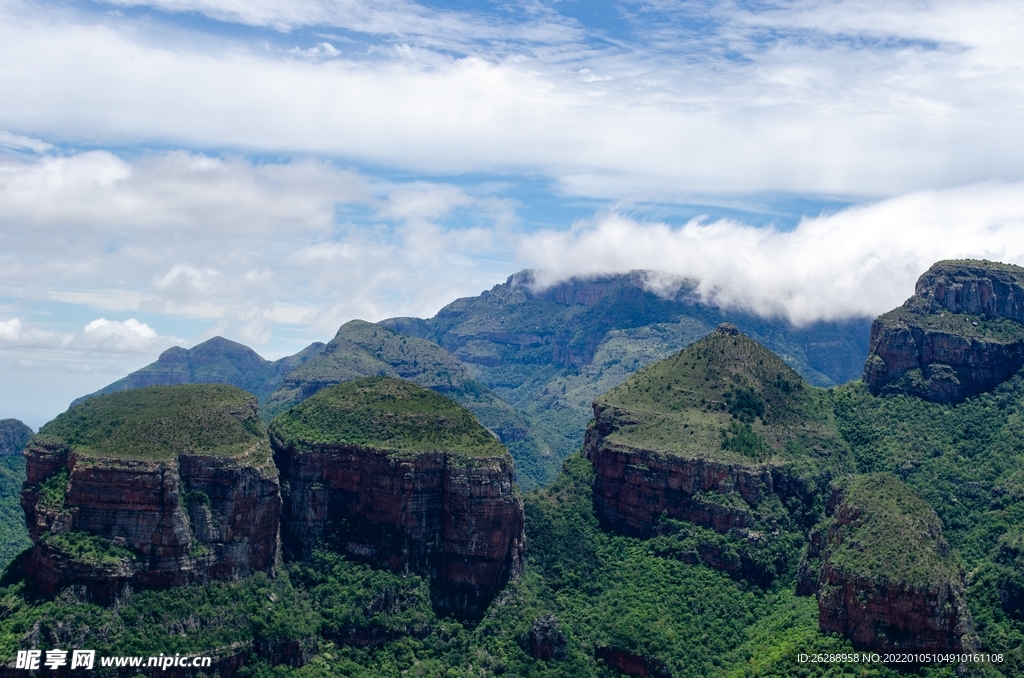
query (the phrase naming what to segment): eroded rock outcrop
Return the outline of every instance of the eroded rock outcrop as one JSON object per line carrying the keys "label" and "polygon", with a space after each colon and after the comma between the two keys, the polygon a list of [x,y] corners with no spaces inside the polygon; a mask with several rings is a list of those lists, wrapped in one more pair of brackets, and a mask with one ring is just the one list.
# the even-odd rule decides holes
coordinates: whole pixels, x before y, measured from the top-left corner
{"label": "eroded rock outcrop", "polygon": [[21,453],[33,435],[32,429],[19,420],[11,418],[0,420],[0,456],[12,455]]}
{"label": "eroded rock outcrop", "polygon": [[26,570],[43,593],[50,595],[67,586],[77,586],[94,601],[107,604],[129,588],[163,587],[272,571],[277,557],[281,502],[277,475],[266,434],[258,420],[256,398],[234,387],[209,385],[149,388],[94,397],[74,407],[43,427],[26,449],[27,475],[21,499],[34,547]]}
{"label": "eroded rock outcrop", "polygon": [[977,640],[966,604],[964,574],[942,535],[941,524],[933,509],[897,478],[886,473],[852,477],[836,484],[827,505],[828,519],[816,527],[800,569],[799,593],[808,594],[817,589],[821,631],[845,634],[856,648],[878,651],[939,652],[971,652],[977,647]]}
{"label": "eroded rock outcrop", "polygon": [[901,307],[880,316],[872,326],[869,357],[865,365],[864,381],[875,395],[893,392],[907,393],[936,402],[957,402],[991,389],[1011,376],[1024,366],[1024,268],[986,261],[952,260],[938,262],[919,278],[913,296]]}
{"label": "eroded rock outcrop", "polygon": [[[720,531],[745,533],[761,521],[793,519],[806,524],[815,490],[833,473],[850,469],[849,451],[836,432],[829,413],[817,404],[818,395],[775,355],[741,333],[732,325],[723,324],[715,332],[668,359],[646,368],[593,403],[595,420],[586,435],[585,452],[595,468],[594,505],[601,519],[619,531],[636,536],[650,536],[662,515]],[[763,513],[768,504],[776,508],[772,516]],[[784,502],[789,508],[778,512]]]}
{"label": "eroded rock outcrop", "polygon": [[284,487],[283,543],[289,557],[306,558],[320,540],[354,557],[401,571],[410,571],[430,578],[436,607],[470,617],[482,611],[497,591],[523,570],[524,516],[521,496],[513,481],[513,462],[506,449],[462,407],[432,391],[406,381],[384,378],[364,378],[323,390],[275,420],[269,430]]}

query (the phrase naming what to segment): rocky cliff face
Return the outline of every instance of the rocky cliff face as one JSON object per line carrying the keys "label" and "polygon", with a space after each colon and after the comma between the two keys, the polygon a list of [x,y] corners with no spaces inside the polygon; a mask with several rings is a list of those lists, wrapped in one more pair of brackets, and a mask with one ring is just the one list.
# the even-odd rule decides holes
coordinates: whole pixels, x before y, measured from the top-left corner
{"label": "rocky cliff face", "polygon": [[939,652],[970,652],[977,644],[966,602],[964,577],[941,534],[941,525],[933,510],[908,487],[887,473],[856,477],[836,486],[828,505],[829,520],[816,528],[800,570],[798,594],[818,593],[820,630],[845,634],[856,648],[878,651]]}
{"label": "rocky cliff face", "polygon": [[320,539],[348,555],[397,570],[414,572],[430,579],[436,607],[472,617],[483,610],[497,591],[523,570],[524,519],[522,498],[514,484],[512,461],[507,451],[460,406],[431,391],[403,381],[381,378],[358,379],[323,391],[272,422],[271,438],[284,486],[282,537],[287,555],[304,559]]}
{"label": "rocky cliff face", "polygon": [[902,307],[881,316],[872,325],[869,356],[865,365],[864,380],[873,393],[904,392],[937,402],[957,402],[989,390],[1010,377],[1024,365],[1024,268],[991,262],[966,260],[938,262],[919,278],[914,294]]}
{"label": "rocky cliff face", "polygon": [[[705,458],[688,458],[662,454],[655,450],[617,448],[604,444],[599,433],[588,432],[585,452],[595,467],[594,506],[599,515],[616,530],[630,535],[643,537],[652,534],[662,514],[725,533],[735,528],[753,528],[755,521],[754,511],[763,498],[773,494],[784,500],[793,496],[802,502],[812,502],[813,498],[805,482],[790,475],[782,465],[733,463]],[[601,426],[609,426],[608,411],[595,405],[595,432]],[[732,495],[743,501],[725,502],[713,500]]]}
{"label": "rocky cliff face", "polygon": [[0,456],[16,454],[21,454],[27,444],[33,435],[32,429],[17,419],[4,419],[0,421]]}
{"label": "rocky cliff face", "polygon": [[256,399],[235,388],[219,386],[159,387],[92,398],[47,425],[26,449],[27,479],[21,496],[33,547],[27,570],[44,594],[50,595],[67,586],[77,586],[96,602],[109,603],[128,588],[164,587],[271,571],[276,561],[281,504],[278,480],[266,436],[256,417]]}

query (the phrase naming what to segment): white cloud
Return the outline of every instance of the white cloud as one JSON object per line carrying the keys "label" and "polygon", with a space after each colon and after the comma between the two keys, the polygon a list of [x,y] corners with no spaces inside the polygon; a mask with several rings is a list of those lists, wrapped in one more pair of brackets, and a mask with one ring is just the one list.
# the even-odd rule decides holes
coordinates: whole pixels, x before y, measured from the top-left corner
{"label": "white cloud", "polygon": [[27,150],[36,153],[43,153],[52,149],[54,145],[39,140],[24,136],[12,134],[6,131],[0,130],[0,147],[21,151]]}
{"label": "white cloud", "polygon": [[173,345],[184,345],[186,341],[173,337],[161,336],[152,327],[133,318],[123,321],[110,321],[104,318],[96,319],[85,326],[81,334],[55,332],[36,325],[25,325],[19,317],[0,322],[0,349],[52,349],[64,352],[82,352],[99,354],[114,353],[150,352]]}
{"label": "white cloud", "polygon": [[80,341],[82,345],[92,350],[118,353],[131,352],[149,352],[172,345],[185,345],[185,340],[170,337],[162,337],[150,326],[133,318],[123,321],[110,321],[104,318],[97,318],[86,325]]}
{"label": "white cloud", "polygon": [[[499,262],[511,259],[506,236],[515,221],[514,204],[488,195],[476,196],[449,185],[417,181],[406,184],[384,183],[319,161],[260,163],[174,151],[127,159],[102,150],[74,155],[0,159],[0,298],[67,302],[107,313],[182,316],[213,321],[210,331],[259,345],[271,339],[273,328],[282,323],[315,328],[319,339],[353,316],[374,319],[400,314],[430,315],[454,297],[475,293],[507,273]],[[135,351],[140,338],[118,325],[106,325],[86,334],[94,339],[92,346]],[[467,222],[449,231],[437,222],[454,215]],[[350,211],[359,217],[353,221],[342,216]]]}
{"label": "white cloud", "polygon": [[[992,179],[1016,180],[1024,176],[1024,87],[1020,35],[1024,21],[1012,3],[939,2],[925,12],[913,4],[799,2],[745,11],[727,2],[710,6],[707,33],[686,32],[682,18],[659,34],[656,21],[632,38],[598,43],[596,34],[541,9],[536,21],[504,21],[495,14],[440,12],[407,2],[348,2],[250,3],[168,0],[148,4],[170,11],[198,11],[222,20],[282,28],[340,25],[384,40],[325,60],[301,58],[262,45],[183,34],[180,25],[158,33],[151,23],[112,22],[48,7],[46,12],[0,7],[0,63],[24,63],[25,68],[0,70],[0,92],[18,93],[0,111],[0,126],[55,140],[101,144],[152,143],[286,153],[323,154],[415,172],[532,172],[555,179],[565,192],[600,197],[685,201],[697,194],[766,191],[881,196]],[[442,48],[435,36],[461,35],[459,49]]]}
{"label": "white cloud", "polygon": [[0,348],[58,348],[66,346],[71,342],[73,336],[50,331],[37,326],[27,326],[18,318],[12,318],[5,321],[0,321]]}
{"label": "white cloud", "polygon": [[[543,231],[526,237],[519,251],[524,260],[542,270],[539,281],[543,286],[567,277],[645,269],[699,281],[699,292],[710,302],[748,309],[760,314],[785,316],[799,323],[858,315],[875,316],[900,304],[913,293],[915,279],[937,260],[952,258],[982,258],[1024,265],[1024,183],[989,183],[939,191],[925,191],[803,220],[791,232],[726,220],[711,222],[695,220],[677,229],[662,223],[642,223],[614,214],[589,223],[576,224],[570,231]],[[652,285],[665,287],[665,280],[653,280]]]}

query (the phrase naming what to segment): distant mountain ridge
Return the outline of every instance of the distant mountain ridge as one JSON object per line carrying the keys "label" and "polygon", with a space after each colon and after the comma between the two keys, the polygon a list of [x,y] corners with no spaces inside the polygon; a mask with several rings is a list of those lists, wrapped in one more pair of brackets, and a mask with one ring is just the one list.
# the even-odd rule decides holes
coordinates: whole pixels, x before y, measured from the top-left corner
{"label": "distant mountain ridge", "polygon": [[709,333],[722,322],[731,322],[753,339],[769,348],[814,386],[831,386],[860,378],[868,351],[870,317],[818,322],[801,327],[781,319],[762,318],[751,313],[720,308],[702,302],[693,282],[683,282],[673,291],[654,291],[655,273],[644,271],[566,280],[542,289],[535,288],[536,274],[525,269],[478,296],[458,299],[440,310],[432,319],[392,318],[378,323],[401,333],[434,341],[468,365],[478,380],[551,434],[547,439],[557,458],[563,458],[579,447],[595,398],[623,382],[640,367],[666,358]]}
{"label": "distant mountain ridge", "polygon": [[270,362],[245,345],[217,336],[201,343],[190,349],[173,347],[163,352],[155,362],[122,378],[95,392],[74,400],[73,406],[92,396],[157,385],[216,383],[232,385],[254,394],[262,401],[279,387],[285,376],[295,368],[321,352],[326,344],[316,342],[294,355]]}

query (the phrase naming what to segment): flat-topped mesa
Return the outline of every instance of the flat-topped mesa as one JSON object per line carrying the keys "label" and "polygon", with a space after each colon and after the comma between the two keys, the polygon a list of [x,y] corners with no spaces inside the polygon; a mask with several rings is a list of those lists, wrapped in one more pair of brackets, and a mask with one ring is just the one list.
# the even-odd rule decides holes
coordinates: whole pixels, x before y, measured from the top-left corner
{"label": "flat-topped mesa", "polygon": [[513,462],[507,450],[464,408],[433,391],[402,380],[380,377],[356,379],[321,391],[275,419],[269,428],[276,461],[282,473],[285,500],[281,535],[287,557],[307,558],[319,540],[351,556],[399,571],[411,571],[430,579],[435,605],[442,610],[470,617],[478,615],[509,580],[519,574],[523,568],[524,513],[522,496],[513,481]]}
{"label": "flat-topped mesa", "polygon": [[95,603],[108,604],[129,589],[173,586],[213,579],[230,579],[258,571],[271,572],[277,559],[281,503],[278,479],[266,433],[257,417],[257,398],[235,387],[220,385],[182,385],[144,388],[93,397],[73,407],[43,427],[26,449],[27,475],[21,498],[33,547],[26,570],[44,594],[51,595],[68,586],[79,586]]}
{"label": "flat-topped mesa", "polygon": [[840,633],[848,637],[856,648],[885,652],[971,652],[978,645],[966,603],[964,575],[942,534],[941,522],[933,509],[908,486],[892,475],[880,473],[847,478],[836,483],[826,507],[830,517],[816,527],[800,569],[799,593],[810,594],[817,588],[821,631]]}
{"label": "flat-topped mesa", "polygon": [[991,389],[1009,378],[1024,366],[1024,268],[986,261],[950,260],[936,263],[918,279],[914,295],[900,307],[877,318],[872,327],[869,353],[863,379],[874,394],[905,393],[936,402],[957,402]]}
{"label": "flat-topped mesa", "polygon": [[815,488],[826,485],[833,474],[851,470],[849,450],[837,434],[830,410],[821,401],[821,395],[769,350],[739,332],[735,325],[721,324],[716,331],[668,359],[644,368],[593,403],[595,418],[586,435],[585,451],[596,471],[593,502],[601,519],[624,533],[640,536],[652,534],[662,514],[723,532],[753,528],[766,501],[784,513],[802,504],[800,523],[808,523]]}

